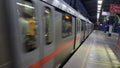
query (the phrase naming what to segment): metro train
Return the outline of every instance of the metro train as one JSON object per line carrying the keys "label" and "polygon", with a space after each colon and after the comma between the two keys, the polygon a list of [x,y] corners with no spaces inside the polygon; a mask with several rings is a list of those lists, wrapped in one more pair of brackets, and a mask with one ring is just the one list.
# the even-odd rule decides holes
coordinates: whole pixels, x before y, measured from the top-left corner
{"label": "metro train", "polygon": [[61,0],[0,0],[0,26],[0,68],[59,68],[72,53],[76,51],[81,44],[93,30],[93,26],[95,26],[90,21],[81,14],[75,10],[63,1]]}

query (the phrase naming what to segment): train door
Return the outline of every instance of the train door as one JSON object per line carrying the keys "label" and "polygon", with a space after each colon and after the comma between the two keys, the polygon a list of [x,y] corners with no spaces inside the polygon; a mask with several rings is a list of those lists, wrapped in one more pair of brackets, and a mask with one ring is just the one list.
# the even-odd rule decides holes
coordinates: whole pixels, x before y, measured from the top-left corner
{"label": "train door", "polygon": [[32,0],[10,0],[12,1],[7,1],[7,9],[8,7],[7,11],[9,11],[9,14],[7,14],[11,17],[9,19],[11,30],[10,28],[11,32],[10,30],[11,40],[11,42],[14,54],[13,53],[14,57],[13,55],[15,62],[15,67],[13,68],[27,68],[32,64],[38,60],[40,59],[39,47],[40,43],[37,43],[40,41],[38,40],[40,35],[39,36],[39,32],[37,28],[38,28],[38,22],[36,21],[37,17],[35,4]]}
{"label": "train door", "polygon": [[87,34],[87,30],[86,26],[87,26],[86,22],[84,22],[84,26],[85,38],[86,39]]}
{"label": "train door", "polygon": [[81,38],[83,42],[85,39],[85,23],[82,19],[81,22]]}
{"label": "train door", "polygon": [[80,44],[80,40],[81,38],[80,33],[81,35],[80,28],[81,27],[80,20],[78,19],[76,19],[76,20],[75,24],[76,22],[75,29],[75,49],[77,49]]}
{"label": "train door", "polygon": [[55,21],[54,19],[55,23],[55,29],[56,27],[55,31],[56,35],[55,36],[56,38],[55,39],[56,41],[55,46],[56,44],[55,49],[57,52],[57,54],[55,58],[55,68],[57,68],[62,65],[71,54],[73,52],[74,42],[74,30],[75,26],[74,28],[75,24],[74,26],[75,22],[75,18],[71,15],[59,9],[55,8],[56,12],[55,13]]}
{"label": "train door", "polygon": [[89,33],[89,24],[90,23],[86,22],[86,33],[87,33],[86,37],[88,37]]}
{"label": "train door", "polygon": [[54,26],[54,8],[46,3],[39,1],[38,0],[38,4],[37,8],[39,9],[39,14],[40,18],[39,22],[40,20],[41,32],[41,36],[42,36],[41,40],[41,44],[42,46],[40,47],[43,47],[39,49],[43,49],[43,53],[42,51],[43,55],[43,56],[41,60],[40,59],[41,63],[45,63],[41,65],[42,64],[38,64],[41,66],[39,67],[48,68],[53,68],[54,62],[54,55],[53,57],[54,53],[53,55],[55,44],[55,40],[54,39],[55,35],[54,31],[55,33]]}
{"label": "train door", "polygon": [[81,43],[83,40],[83,34],[84,36],[83,31],[83,21],[81,19],[81,31],[80,29],[81,33]]}
{"label": "train door", "polygon": [[88,34],[88,24],[87,21],[85,27],[86,25],[86,38]]}
{"label": "train door", "polygon": [[83,37],[82,30],[82,22],[83,21],[79,20],[80,25],[79,30],[80,28],[80,45],[82,42],[82,35]]}

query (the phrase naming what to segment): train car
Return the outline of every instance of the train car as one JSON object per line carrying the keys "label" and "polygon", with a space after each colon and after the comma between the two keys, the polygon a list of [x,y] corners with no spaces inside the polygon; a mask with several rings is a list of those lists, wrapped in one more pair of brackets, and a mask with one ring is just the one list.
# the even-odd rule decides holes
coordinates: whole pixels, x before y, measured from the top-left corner
{"label": "train car", "polygon": [[[81,43],[90,33],[89,29],[91,29],[91,26],[86,26],[87,21],[88,22],[89,22],[88,19],[83,16],[68,5],[63,1],[55,0],[10,0],[6,1],[1,1],[0,4],[1,2],[0,20],[1,24],[0,31],[0,40],[1,38],[0,45],[0,54],[2,54],[0,58],[0,67],[3,68],[59,68],[74,51],[79,47]],[[91,25],[89,23],[87,25]]]}

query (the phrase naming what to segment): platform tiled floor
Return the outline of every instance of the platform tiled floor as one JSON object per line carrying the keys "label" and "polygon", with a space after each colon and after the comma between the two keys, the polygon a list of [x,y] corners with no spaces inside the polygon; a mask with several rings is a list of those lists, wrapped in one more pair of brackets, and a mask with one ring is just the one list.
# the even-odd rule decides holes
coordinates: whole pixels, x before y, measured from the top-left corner
{"label": "platform tiled floor", "polygon": [[93,31],[93,32],[88,38],[76,52],[71,58],[64,66],[63,68],[120,68],[120,64],[119,60],[114,53],[111,47],[112,46],[118,45],[117,44],[118,35],[114,33],[113,33],[111,37],[109,37],[106,35],[108,34],[101,31]]}

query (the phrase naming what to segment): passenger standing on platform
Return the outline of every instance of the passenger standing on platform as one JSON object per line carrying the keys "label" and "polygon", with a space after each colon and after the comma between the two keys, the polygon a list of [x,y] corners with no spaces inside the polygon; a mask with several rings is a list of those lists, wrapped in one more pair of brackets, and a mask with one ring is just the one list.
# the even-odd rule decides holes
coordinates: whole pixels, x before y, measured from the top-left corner
{"label": "passenger standing on platform", "polygon": [[105,23],[105,34],[107,32],[109,28],[108,21]]}
{"label": "passenger standing on platform", "polygon": [[111,36],[112,32],[112,30],[113,26],[111,25],[109,25],[108,37],[109,36]]}
{"label": "passenger standing on platform", "polygon": [[108,17],[107,15],[104,19],[103,28],[105,34],[108,30],[108,26],[109,28],[108,24],[109,20],[108,21]]}
{"label": "passenger standing on platform", "polygon": [[108,35],[110,37],[112,33],[114,21],[113,19],[109,19],[108,24],[109,24],[109,28]]}
{"label": "passenger standing on platform", "polygon": [[107,32],[109,27],[108,22],[107,20],[104,25],[104,32],[106,33]]}

